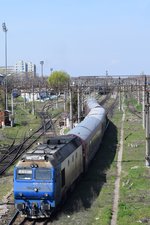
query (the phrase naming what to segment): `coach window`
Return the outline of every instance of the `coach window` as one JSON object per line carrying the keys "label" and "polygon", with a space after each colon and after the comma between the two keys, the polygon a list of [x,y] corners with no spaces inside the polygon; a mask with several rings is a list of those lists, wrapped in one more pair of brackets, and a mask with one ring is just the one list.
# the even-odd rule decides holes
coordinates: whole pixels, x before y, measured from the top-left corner
{"label": "coach window", "polygon": [[65,167],[61,172],[62,184],[61,186],[64,187],[65,183]]}

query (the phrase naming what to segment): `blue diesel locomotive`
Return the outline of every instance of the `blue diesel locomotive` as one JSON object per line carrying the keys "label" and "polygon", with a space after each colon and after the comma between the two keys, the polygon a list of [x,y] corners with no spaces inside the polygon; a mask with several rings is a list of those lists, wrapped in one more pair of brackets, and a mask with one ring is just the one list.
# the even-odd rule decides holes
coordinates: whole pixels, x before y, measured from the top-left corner
{"label": "blue diesel locomotive", "polygon": [[24,215],[28,217],[35,218],[50,217],[51,213],[55,211],[58,206],[66,196],[68,191],[83,172],[85,172],[98,149],[107,125],[107,118],[105,110],[93,99],[89,99],[87,103],[88,114],[83,121],[65,135],[63,136],[51,137],[46,144],[42,144],[27,152],[16,165],[14,169],[14,191],[15,207]]}

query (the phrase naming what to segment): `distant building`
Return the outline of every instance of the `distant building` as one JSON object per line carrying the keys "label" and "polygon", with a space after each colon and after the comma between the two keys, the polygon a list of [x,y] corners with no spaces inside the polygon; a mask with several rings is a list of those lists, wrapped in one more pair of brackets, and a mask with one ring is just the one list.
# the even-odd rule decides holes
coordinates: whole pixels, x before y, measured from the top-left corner
{"label": "distant building", "polygon": [[36,65],[31,62],[27,62],[27,72],[28,72],[34,75],[35,78],[36,75]]}
{"label": "distant building", "polygon": [[27,63],[26,63],[22,60],[18,61],[15,65],[15,69],[14,67],[15,73],[23,73],[27,72]]}
{"label": "distant building", "polygon": [[28,76],[33,75],[35,78],[36,74],[36,65],[31,62],[25,62],[22,60],[18,61],[15,65],[15,70],[14,68],[16,74],[17,73],[24,73],[30,75]]}
{"label": "distant building", "polygon": [[[7,76],[9,74],[20,75],[33,76],[35,77],[36,75],[36,65],[31,62],[24,62],[23,60],[19,60],[21,61],[16,62],[15,66],[7,66]],[[3,67],[0,67],[0,74],[5,75],[6,73],[6,68],[5,66],[1,66]]]}
{"label": "distant building", "polygon": [[[14,72],[14,66],[7,66],[7,74],[15,73]],[[5,75],[6,73],[6,67],[5,66],[1,66],[0,69],[0,74]]]}

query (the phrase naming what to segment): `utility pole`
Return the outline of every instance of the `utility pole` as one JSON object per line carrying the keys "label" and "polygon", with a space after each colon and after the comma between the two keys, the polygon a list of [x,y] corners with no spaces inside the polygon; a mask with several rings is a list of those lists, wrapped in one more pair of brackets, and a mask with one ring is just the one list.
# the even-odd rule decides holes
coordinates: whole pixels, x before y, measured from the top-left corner
{"label": "utility pole", "polygon": [[143,92],[143,99],[142,103],[143,101],[142,105],[143,119],[143,129],[145,129],[146,125],[145,116],[146,118],[145,113],[145,98],[146,88],[147,78],[145,74],[144,79]]}
{"label": "utility pole", "polygon": [[146,120],[146,158],[145,156],[146,162],[146,166],[150,166],[150,140],[149,127],[150,123],[149,125],[149,92],[147,91],[146,93],[147,97],[146,95],[147,99],[146,97],[147,102],[146,100],[145,110],[146,116],[145,114]]}
{"label": "utility pole", "polygon": [[81,117],[81,110],[80,97],[80,90],[78,85],[77,93],[78,107],[78,123],[80,123]]}
{"label": "utility pole", "polygon": [[14,125],[14,102],[13,93],[11,93],[11,127],[15,126]]}
{"label": "utility pole", "polygon": [[96,97],[96,77],[94,77],[94,97]]}
{"label": "utility pole", "polygon": [[72,105],[72,90],[70,88],[70,129],[74,128],[73,127],[73,118]]}
{"label": "utility pole", "polygon": [[64,113],[66,110],[66,90],[64,90]]}
{"label": "utility pole", "polygon": [[82,117],[83,119],[84,107],[84,90],[82,86],[82,88],[81,101],[81,109]]}
{"label": "utility pole", "polygon": [[44,61],[40,61],[41,67],[41,76],[43,80],[43,69]]}
{"label": "utility pole", "polygon": [[121,90],[120,77],[119,78],[119,111],[121,111]]}
{"label": "utility pole", "polygon": [[5,23],[6,22],[2,23],[2,27],[5,34],[5,110],[8,110],[8,100],[7,85],[7,32],[8,30]]}
{"label": "utility pole", "polygon": [[138,104],[140,104],[140,80],[138,80],[137,89],[138,87],[138,94],[137,92],[138,96]]}
{"label": "utility pole", "polygon": [[33,81],[34,78],[32,76],[32,96],[33,94],[32,103],[32,114],[35,115],[35,107],[34,94],[34,79]]}
{"label": "utility pole", "polygon": [[14,109],[13,105],[14,107],[13,100],[13,93],[11,93],[11,110],[12,108],[11,112],[12,110],[12,115],[14,115]]}
{"label": "utility pole", "polygon": [[53,69],[54,68],[50,68],[50,71],[52,75]]}

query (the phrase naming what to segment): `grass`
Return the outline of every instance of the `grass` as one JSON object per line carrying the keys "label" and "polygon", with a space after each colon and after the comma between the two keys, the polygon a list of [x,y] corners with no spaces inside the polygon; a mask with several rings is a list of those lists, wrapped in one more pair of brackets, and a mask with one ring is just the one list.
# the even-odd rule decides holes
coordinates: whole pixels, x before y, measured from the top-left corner
{"label": "grass", "polygon": [[[124,141],[124,149],[122,167],[121,183],[120,190],[119,212],[118,213],[118,221],[117,225],[128,224],[133,225],[137,224],[141,221],[146,218],[150,218],[149,214],[150,208],[149,202],[150,200],[150,193],[149,189],[150,183],[150,179],[149,168],[145,168],[145,132],[142,128],[142,120],[138,122],[136,116],[131,115],[131,113],[127,111],[126,114],[126,119],[124,127],[124,137],[128,137]],[[136,104],[136,102],[133,103]]]}
{"label": "grass", "polygon": [[[149,168],[145,168],[145,132],[142,128],[142,122],[133,115],[126,109],[126,119],[124,125],[124,152],[123,156],[122,169],[120,189],[120,196],[119,205],[118,220],[117,225],[126,225],[128,224],[133,225],[138,224],[145,219],[150,218],[149,214],[150,208],[149,201],[150,203],[150,193],[149,189],[150,183],[150,175]],[[114,159],[109,170],[107,170],[107,180],[95,202],[92,206],[92,210],[93,212],[89,221],[87,224],[100,225],[109,225],[111,220],[114,185],[115,180],[116,176],[116,165],[117,153]],[[122,113],[117,111],[113,119],[113,123],[117,126],[118,130],[117,137],[120,141],[120,128]],[[132,103],[136,106],[137,102],[133,101]],[[108,138],[109,142],[112,143],[111,139]],[[141,106],[137,109],[141,110]]]}
{"label": "grass", "polygon": [[[61,217],[61,224],[67,224],[74,225],[72,224],[103,225],[109,225],[111,220],[114,189],[114,185],[116,177],[117,154],[119,147],[122,112],[116,111],[101,145],[100,151],[96,155],[87,173],[77,185],[75,190],[71,195],[63,207],[61,215],[58,216],[58,220],[53,223],[58,225]],[[124,124],[124,147],[121,178],[120,189],[119,209],[118,214],[118,220],[117,225],[136,225],[146,218],[150,218],[149,214],[150,210],[150,192],[149,188],[150,184],[150,175],[149,168],[145,168],[145,132],[142,128],[142,122],[134,115],[132,115],[126,108],[126,116]]]}
{"label": "grass", "polygon": [[13,182],[13,177],[11,176],[7,176],[9,177],[1,177],[0,180],[0,202],[1,202],[4,196],[9,192],[10,192],[11,188],[12,190]]}
{"label": "grass", "polygon": [[140,103],[139,105],[136,99],[134,98],[127,99],[129,98],[125,99],[125,104],[128,105],[129,104],[134,105],[135,109],[140,112],[142,111],[142,104]]}
{"label": "grass", "polygon": [[0,133],[2,137],[0,144],[7,145],[8,143],[8,145],[12,143],[14,139],[16,139],[18,143],[23,139],[24,139],[25,136],[29,136],[31,128],[33,130],[38,128],[40,123],[40,119],[33,115],[22,109],[18,106],[16,109],[15,114],[15,126],[13,127],[5,127],[5,128],[0,130]]}
{"label": "grass", "polygon": [[[17,98],[14,103],[14,110],[15,116],[14,114],[15,120],[15,126],[13,127],[5,127],[4,129],[0,129],[0,134],[1,138],[0,145],[2,146],[6,146],[11,145],[11,144],[15,138],[16,139],[16,143],[20,143],[20,141],[29,136],[32,131],[32,130],[36,130],[40,125],[41,123],[41,119],[40,119],[38,114],[32,115],[31,110],[31,103],[27,103],[25,109],[24,106],[23,101],[21,101],[21,98]],[[54,117],[58,116],[62,110],[61,108],[58,109],[50,108],[48,112]],[[45,103],[41,102],[35,102],[36,106],[35,106],[37,111],[41,111]]]}
{"label": "grass", "polygon": [[[116,177],[116,165],[117,153],[119,145],[120,133],[120,124],[122,116],[122,115],[123,114],[118,111],[117,111],[114,116],[113,121],[112,119],[113,125],[113,127],[109,127],[108,131],[106,135],[102,144],[102,149],[104,150],[106,159],[109,161],[109,156],[110,152],[114,152],[114,156],[112,162],[111,162],[109,167],[107,167],[106,172],[106,174],[107,180],[100,193],[98,197],[92,207],[92,211],[91,218],[90,222],[87,224],[100,225],[98,224],[106,225],[110,224],[110,222],[112,214],[113,194],[114,194],[114,185]],[[114,127],[116,129],[111,129]],[[119,129],[116,128],[119,127]]]}

